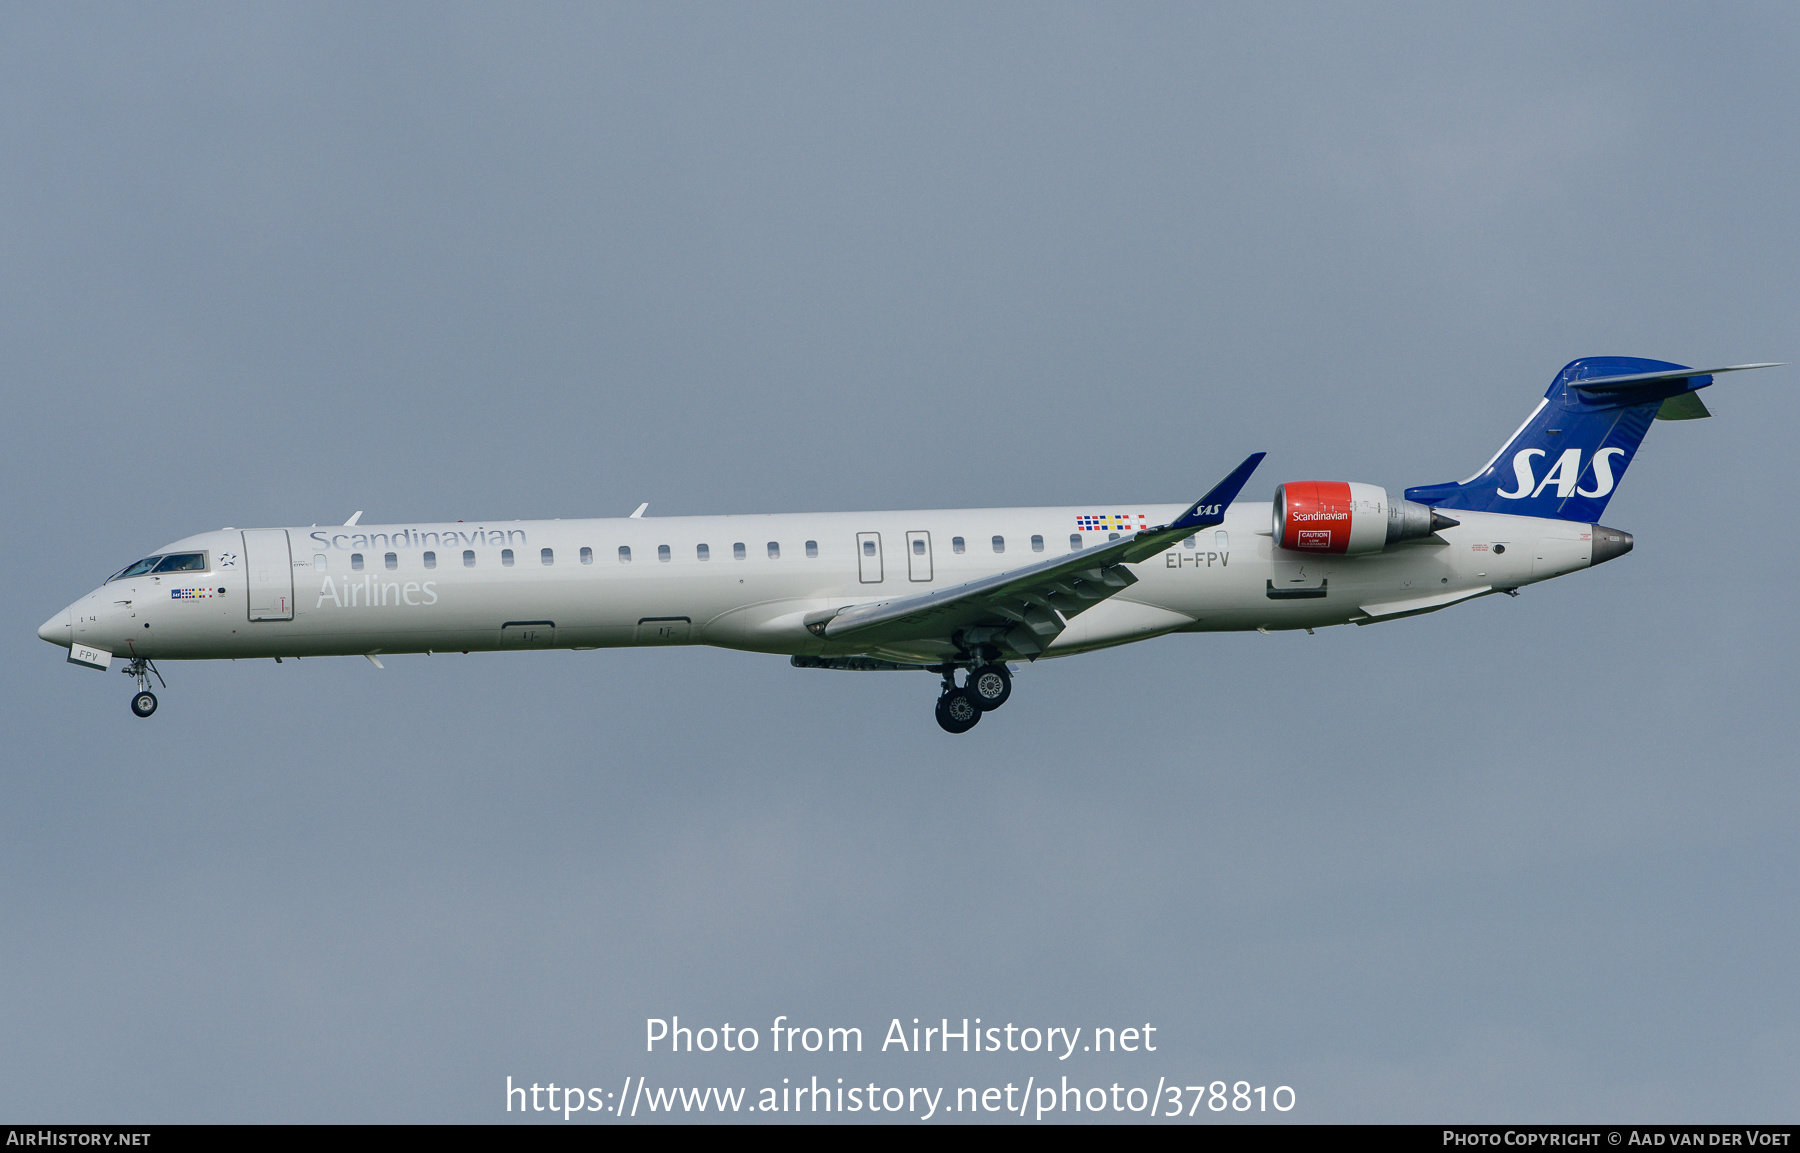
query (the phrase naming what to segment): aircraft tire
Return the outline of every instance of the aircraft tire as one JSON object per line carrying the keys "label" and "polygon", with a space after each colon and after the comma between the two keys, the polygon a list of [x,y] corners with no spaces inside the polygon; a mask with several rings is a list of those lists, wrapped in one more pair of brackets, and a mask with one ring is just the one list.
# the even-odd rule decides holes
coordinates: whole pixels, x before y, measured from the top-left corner
{"label": "aircraft tire", "polygon": [[966,691],[982,711],[991,711],[1006,703],[1012,690],[1010,674],[1003,664],[991,664],[976,668],[968,677]]}
{"label": "aircraft tire", "polygon": [[981,720],[982,712],[967,689],[956,688],[944,692],[938,700],[935,711],[937,721],[945,731],[954,734],[966,733]]}
{"label": "aircraft tire", "polygon": [[135,694],[131,700],[131,711],[140,718],[148,718],[156,711],[158,704],[156,696],[147,690]]}

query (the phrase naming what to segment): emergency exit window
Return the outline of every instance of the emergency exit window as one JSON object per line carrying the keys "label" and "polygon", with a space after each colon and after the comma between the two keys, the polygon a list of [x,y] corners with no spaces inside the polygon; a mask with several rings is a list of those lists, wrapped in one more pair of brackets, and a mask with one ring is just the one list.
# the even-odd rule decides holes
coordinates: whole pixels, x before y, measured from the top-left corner
{"label": "emergency exit window", "polygon": [[[912,542],[912,550],[915,556],[925,556],[926,548],[925,541],[922,539],[914,539]],[[872,555],[872,544],[868,550]]]}

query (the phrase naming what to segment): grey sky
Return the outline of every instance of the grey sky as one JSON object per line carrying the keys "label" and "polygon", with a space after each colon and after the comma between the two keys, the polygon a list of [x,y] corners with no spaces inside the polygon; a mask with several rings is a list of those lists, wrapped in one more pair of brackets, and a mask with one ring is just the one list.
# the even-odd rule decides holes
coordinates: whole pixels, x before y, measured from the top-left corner
{"label": "grey sky", "polygon": [[[0,1116],[13,1120],[501,1120],[503,1080],[756,1084],[815,1074],[900,1084],[1241,1078],[1296,1087],[1299,1120],[1792,1120],[1800,1077],[1792,574],[1799,549],[1781,519],[1799,407],[1792,368],[1725,380],[1706,397],[1718,420],[1656,427],[1606,515],[1638,548],[1606,568],[1413,621],[1301,635],[1172,638],[1024,670],[1008,708],[962,739],[935,728],[927,676],[792,671],[781,659],[697,650],[178,665],[152,722],[128,715],[127,681],[66,667],[34,627],[118,566],[173,538],[219,526],[440,519],[780,511],[1193,499],[1249,450],[1272,453],[1245,498],[1314,476],[1404,487],[1468,476],[1572,357],[1615,353],[1709,364],[1796,358],[1797,11],[1791,6],[1031,6],[21,6],[0,10],[0,473],[18,581],[0,647],[7,751],[0,777]],[[765,1025],[775,1014],[880,1033],[892,1016],[1078,1025],[1156,1023],[1160,1053],[1110,1062],[643,1058],[645,1016]]]}

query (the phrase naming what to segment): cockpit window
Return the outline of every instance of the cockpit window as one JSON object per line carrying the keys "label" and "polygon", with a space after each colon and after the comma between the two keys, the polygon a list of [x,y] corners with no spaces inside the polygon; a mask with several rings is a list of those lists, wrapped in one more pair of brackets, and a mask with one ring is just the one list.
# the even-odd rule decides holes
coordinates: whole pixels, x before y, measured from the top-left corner
{"label": "cockpit window", "polygon": [[146,558],[128,566],[110,578],[108,584],[111,581],[144,574],[151,571],[163,557],[159,555]]}
{"label": "cockpit window", "polygon": [[173,554],[165,556],[153,571],[157,573],[198,571],[205,571],[207,567],[204,553],[195,553]]}

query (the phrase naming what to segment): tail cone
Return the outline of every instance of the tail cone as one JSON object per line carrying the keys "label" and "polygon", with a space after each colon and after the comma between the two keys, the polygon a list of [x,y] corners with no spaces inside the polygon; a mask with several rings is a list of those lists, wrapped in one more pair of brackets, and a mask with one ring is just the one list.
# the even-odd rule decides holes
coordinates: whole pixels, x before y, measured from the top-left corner
{"label": "tail cone", "polygon": [[1630,552],[1634,544],[1632,534],[1596,524],[1591,526],[1592,532],[1592,549],[1590,566],[1601,564]]}

